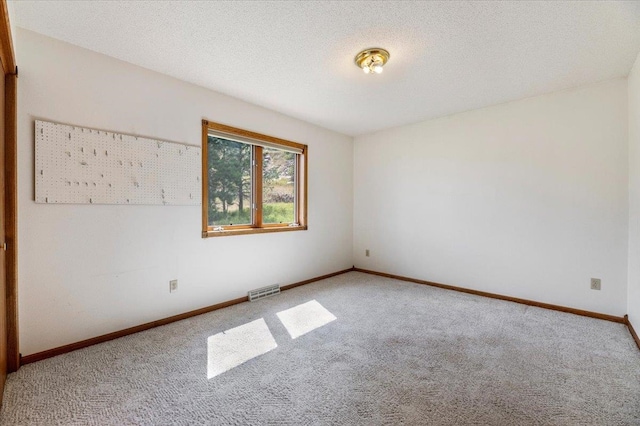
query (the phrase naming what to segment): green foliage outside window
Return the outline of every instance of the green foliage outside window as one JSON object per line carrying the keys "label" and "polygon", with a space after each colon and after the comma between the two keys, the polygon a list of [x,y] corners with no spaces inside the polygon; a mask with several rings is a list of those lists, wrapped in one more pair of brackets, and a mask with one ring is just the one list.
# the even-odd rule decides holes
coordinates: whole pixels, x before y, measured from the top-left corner
{"label": "green foliage outside window", "polygon": [[[251,224],[251,183],[252,145],[209,136],[207,149],[208,155],[208,220],[210,226]],[[263,223],[290,223],[294,221],[295,179],[296,154],[271,148],[263,148]]]}
{"label": "green foliage outside window", "polygon": [[208,141],[208,171],[209,187],[208,212],[210,225],[246,224],[251,223],[251,146],[241,143],[209,136]]}
{"label": "green foliage outside window", "polygon": [[294,209],[295,191],[295,154],[290,152],[268,148],[263,149],[263,223],[292,223],[295,219]]}

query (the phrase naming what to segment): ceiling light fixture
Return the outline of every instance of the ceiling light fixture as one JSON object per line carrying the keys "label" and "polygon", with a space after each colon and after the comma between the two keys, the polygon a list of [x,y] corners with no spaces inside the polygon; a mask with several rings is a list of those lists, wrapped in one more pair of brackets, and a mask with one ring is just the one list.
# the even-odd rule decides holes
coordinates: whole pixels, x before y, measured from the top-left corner
{"label": "ceiling light fixture", "polygon": [[387,50],[380,48],[371,48],[362,51],[356,55],[355,60],[356,65],[362,69],[366,74],[375,73],[379,74],[383,72],[383,67],[389,59],[390,55]]}

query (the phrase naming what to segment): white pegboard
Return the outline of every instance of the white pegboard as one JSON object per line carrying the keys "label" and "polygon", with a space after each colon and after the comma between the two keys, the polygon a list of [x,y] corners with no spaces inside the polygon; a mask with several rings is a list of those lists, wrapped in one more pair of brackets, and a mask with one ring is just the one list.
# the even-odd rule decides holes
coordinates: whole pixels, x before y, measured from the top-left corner
{"label": "white pegboard", "polygon": [[35,201],[39,203],[106,204],[171,205],[201,205],[201,147],[193,146],[50,122],[35,120]]}

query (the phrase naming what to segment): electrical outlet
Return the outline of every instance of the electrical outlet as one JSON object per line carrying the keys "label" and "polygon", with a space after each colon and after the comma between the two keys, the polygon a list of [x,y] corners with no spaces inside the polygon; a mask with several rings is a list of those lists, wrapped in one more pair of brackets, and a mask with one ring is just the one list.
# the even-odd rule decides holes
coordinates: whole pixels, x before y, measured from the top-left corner
{"label": "electrical outlet", "polygon": [[601,279],[597,278],[591,278],[590,284],[590,288],[593,290],[601,290]]}
{"label": "electrical outlet", "polygon": [[370,252],[369,249],[366,249],[365,252],[365,256],[368,257],[370,256]]}
{"label": "electrical outlet", "polygon": [[171,280],[170,283],[170,293],[177,291],[178,287],[178,280]]}

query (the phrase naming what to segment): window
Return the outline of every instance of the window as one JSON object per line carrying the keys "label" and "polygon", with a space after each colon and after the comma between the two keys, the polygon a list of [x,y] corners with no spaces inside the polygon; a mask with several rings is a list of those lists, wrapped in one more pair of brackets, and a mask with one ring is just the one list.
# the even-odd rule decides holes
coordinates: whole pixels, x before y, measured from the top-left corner
{"label": "window", "polygon": [[300,144],[203,120],[202,124],[203,184],[203,237],[300,230],[307,230],[306,211],[306,192],[307,146]]}

